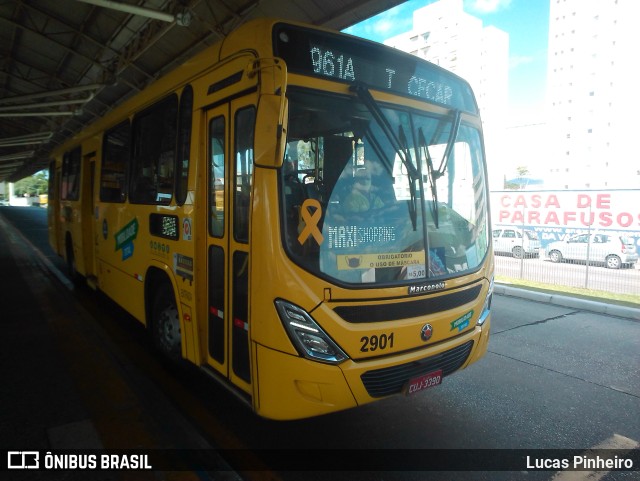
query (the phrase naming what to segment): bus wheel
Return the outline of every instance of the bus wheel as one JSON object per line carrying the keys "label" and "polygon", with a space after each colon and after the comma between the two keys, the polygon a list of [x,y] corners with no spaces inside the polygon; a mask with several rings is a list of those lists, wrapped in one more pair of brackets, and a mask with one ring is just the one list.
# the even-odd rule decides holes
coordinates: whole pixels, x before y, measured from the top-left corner
{"label": "bus wheel", "polygon": [[171,287],[165,285],[158,289],[154,301],[152,315],[152,336],[154,344],[161,352],[171,358],[179,358],[181,355],[181,335],[179,317],[175,299]]}
{"label": "bus wheel", "polygon": [[73,250],[72,242],[70,238],[67,238],[66,245],[66,255],[67,275],[73,284],[79,284],[79,275],[77,271],[76,263]]}

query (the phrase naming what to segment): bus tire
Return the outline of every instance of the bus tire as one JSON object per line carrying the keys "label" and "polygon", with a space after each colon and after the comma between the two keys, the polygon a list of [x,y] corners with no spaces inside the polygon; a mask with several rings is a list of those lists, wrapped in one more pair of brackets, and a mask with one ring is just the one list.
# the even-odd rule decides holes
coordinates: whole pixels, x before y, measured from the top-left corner
{"label": "bus tire", "polygon": [[157,290],[153,300],[152,313],[151,333],[154,346],[164,355],[172,359],[179,359],[181,356],[181,334],[179,316],[174,294],[172,288],[167,284],[161,284]]}
{"label": "bus tire", "polygon": [[73,245],[71,237],[67,235],[65,243],[65,250],[67,273],[68,277],[74,285],[78,285],[80,280],[80,276],[78,272],[73,249]]}

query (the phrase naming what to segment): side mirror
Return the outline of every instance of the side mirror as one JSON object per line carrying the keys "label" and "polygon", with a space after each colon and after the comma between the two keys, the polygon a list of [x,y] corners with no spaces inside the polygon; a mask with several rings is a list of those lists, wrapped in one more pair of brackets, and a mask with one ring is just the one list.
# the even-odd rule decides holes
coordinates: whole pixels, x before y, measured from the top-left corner
{"label": "side mirror", "polygon": [[288,117],[288,102],[284,95],[270,94],[264,94],[260,96],[257,108],[256,119],[256,134],[254,138],[254,149],[255,155],[254,160],[257,165],[265,167],[280,167],[282,164],[286,146],[286,125]]}
{"label": "side mirror", "polygon": [[288,118],[288,102],[286,97],[287,71],[285,63],[280,58],[261,58],[256,60],[250,65],[248,75],[258,77],[259,95],[256,117],[256,133],[254,137],[254,161],[256,165],[264,167],[278,167],[282,166],[286,145],[286,133]]}

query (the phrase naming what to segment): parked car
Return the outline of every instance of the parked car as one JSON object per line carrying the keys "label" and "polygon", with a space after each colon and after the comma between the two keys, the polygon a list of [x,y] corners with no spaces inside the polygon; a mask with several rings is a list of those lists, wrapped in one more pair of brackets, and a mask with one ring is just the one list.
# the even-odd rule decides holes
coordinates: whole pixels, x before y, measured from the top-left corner
{"label": "parked car", "polygon": [[590,261],[604,264],[608,268],[617,269],[625,265],[634,266],[638,259],[638,253],[632,239],[625,236],[597,233],[593,234],[587,234],[575,235],[565,240],[550,243],[546,248],[546,255],[552,262],[561,262],[565,260]]}
{"label": "parked car", "polygon": [[493,240],[494,252],[511,254],[517,258],[521,258],[525,256],[538,256],[541,245],[536,232],[532,230],[524,229],[520,229],[508,227],[498,228],[493,230]]}

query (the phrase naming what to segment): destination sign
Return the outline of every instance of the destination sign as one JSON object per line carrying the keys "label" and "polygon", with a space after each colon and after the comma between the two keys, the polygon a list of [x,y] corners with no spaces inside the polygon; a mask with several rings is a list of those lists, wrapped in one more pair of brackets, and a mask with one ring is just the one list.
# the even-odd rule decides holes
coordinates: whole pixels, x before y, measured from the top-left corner
{"label": "destination sign", "polygon": [[474,96],[468,84],[461,78],[427,61],[392,48],[354,37],[341,35],[278,23],[274,28],[274,54],[284,59],[290,72],[323,77],[346,82],[361,82],[372,88],[379,90],[389,90],[402,95],[421,98],[427,101],[468,112],[477,113],[477,107]]}
{"label": "destination sign", "polygon": [[178,224],[179,220],[177,216],[152,213],[149,218],[149,230],[152,235],[174,240],[179,240]]}

